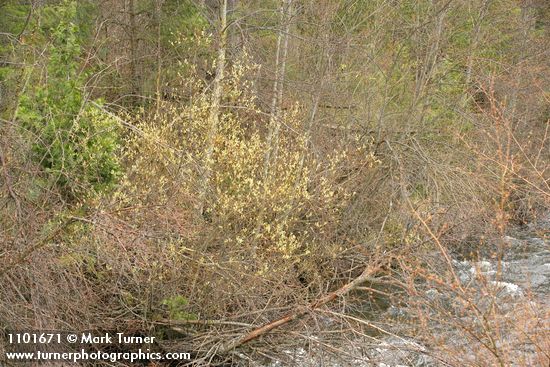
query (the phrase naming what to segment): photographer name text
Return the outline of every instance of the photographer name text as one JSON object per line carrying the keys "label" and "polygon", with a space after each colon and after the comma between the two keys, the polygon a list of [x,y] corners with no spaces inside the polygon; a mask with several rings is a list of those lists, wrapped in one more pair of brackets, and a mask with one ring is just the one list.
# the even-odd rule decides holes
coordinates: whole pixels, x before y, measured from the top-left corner
{"label": "photographer name text", "polygon": [[95,335],[91,333],[82,333],[79,342],[83,344],[114,344],[112,343],[121,344],[149,344],[154,343],[155,337],[151,336],[127,336],[123,333],[117,333],[112,335],[108,333],[105,333],[101,335]]}

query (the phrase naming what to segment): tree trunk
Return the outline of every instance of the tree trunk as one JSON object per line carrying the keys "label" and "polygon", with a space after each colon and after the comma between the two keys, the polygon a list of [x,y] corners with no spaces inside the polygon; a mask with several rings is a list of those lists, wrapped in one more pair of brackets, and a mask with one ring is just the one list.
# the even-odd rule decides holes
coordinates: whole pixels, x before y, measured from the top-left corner
{"label": "tree trunk", "polygon": [[[272,162],[274,162],[278,153],[278,139],[281,122],[281,105],[282,101],[284,80],[288,47],[288,37],[290,25],[290,20],[292,0],[283,0],[280,10],[281,24],[277,39],[275,69],[275,78],[273,86],[273,93],[269,123],[267,141],[267,148],[264,156],[263,175],[263,192],[264,198],[271,181],[270,173]],[[261,207],[257,219],[256,228],[256,232],[259,232],[262,224],[265,212],[265,202]]]}
{"label": "tree trunk", "polygon": [[282,28],[279,32],[277,42],[275,72],[276,74],[273,86],[273,95],[272,99],[268,134],[267,141],[268,146],[264,158],[264,180],[269,181],[270,169],[272,162],[276,160],[278,149],[278,138],[281,122],[281,106],[283,94],[284,78],[285,74],[288,45],[292,0],[284,0],[280,12],[281,12]]}
{"label": "tree trunk", "polygon": [[216,74],[213,83],[213,89],[210,110],[208,120],[208,130],[206,142],[206,149],[203,163],[202,172],[199,182],[199,197],[198,208],[201,215],[205,214],[205,205],[209,189],[212,166],[212,158],[214,149],[215,139],[218,129],[219,121],[220,105],[223,87],[222,83],[224,78],[226,58],[226,42],[227,12],[227,0],[223,0],[220,10],[219,42],[216,63]]}
{"label": "tree trunk", "polygon": [[130,72],[130,92],[131,96],[130,100],[134,102],[138,101],[137,97],[140,93],[138,80],[137,65],[137,41],[136,37],[137,31],[135,17],[135,0],[129,0],[127,4],[128,8],[129,23],[130,27],[129,31],[130,45],[130,58],[129,62]]}
{"label": "tree trunk", "polygon": [[161,76],[162,64],[161,41],[161,24],[162,4],[162,0],[156,0],[155,5],[155,17],[157,30],[156,49],[157,66],[156,75],[156,113],[158,114],[160,109],[161,95]]}

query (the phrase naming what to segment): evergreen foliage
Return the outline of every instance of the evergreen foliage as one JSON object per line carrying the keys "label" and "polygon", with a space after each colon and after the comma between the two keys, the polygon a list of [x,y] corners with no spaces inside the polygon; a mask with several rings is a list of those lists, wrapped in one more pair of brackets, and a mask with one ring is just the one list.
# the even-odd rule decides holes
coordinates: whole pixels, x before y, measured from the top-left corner
{"label": "evergreen foliage", "polygon": [[76,8],[76,1],[67,1],[55,8],[59,21],[52,30],[51,43],[48,49],[49,59],[44,83],[38,83],[29,89],[21,96],[18,117],[23,127],[33,134],[32,145],[33,159],[42,166],[50,182],[58,186],[64,193],[73,198],[86,194],[88,190],[99,191],[108,187],[115,183],[119,168],[116,152],[118,148],[118,129],[116,121],[100,109],[100,101],[93,102],[88,100],[85,89],[85,74],[79,68],[81,49],[77,35],[79,27],[75,24]]}

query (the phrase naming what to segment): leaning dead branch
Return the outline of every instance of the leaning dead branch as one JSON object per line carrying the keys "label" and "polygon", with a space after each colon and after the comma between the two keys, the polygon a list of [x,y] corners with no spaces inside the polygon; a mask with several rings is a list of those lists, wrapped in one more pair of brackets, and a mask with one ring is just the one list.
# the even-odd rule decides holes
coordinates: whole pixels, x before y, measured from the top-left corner
{"label": "leaning dead branch", "polygon": [[380,269],[380,265],[376,266],[368,265],[360,275],[340,288],[311,303],[308,307],[300,308],[276,320],[270,322],[262,326],[251,331],[242,337],[234,339],[221,347],[217,352],[219,354],[224,354],[263,335],[268,333],[272,330],[286,324],[303,316],[340,297],[344,296],[352,290],[356,288],[361,284],[368,281],[375,281],[373,275],[377,273]]}

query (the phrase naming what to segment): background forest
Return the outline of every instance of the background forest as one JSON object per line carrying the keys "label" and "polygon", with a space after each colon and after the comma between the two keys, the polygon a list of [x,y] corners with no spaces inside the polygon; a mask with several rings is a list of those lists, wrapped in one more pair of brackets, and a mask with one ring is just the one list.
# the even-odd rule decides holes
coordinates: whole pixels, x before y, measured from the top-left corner
{"label": "background forest", "polygon": [[[131,334],[157,335],[159,350],[192,351],[192,365],[268,365],[277,359],[280,366],[301,365],[288,351],[300,348],[310,354],[339,359],[335,366],[375,366],[373,354],[359,365],[351,350],[373,348],[386,337],[408,338],[426,347],[421,352],[402,345],[400,349],[432,358],[433,366],[548,366],[550,297],[534,297],[502,307],[496,287],[466,285],[455,267],[460,261],[505,256],[509,231],[542,221],[550,206],[550,3],[544,0],[97,0],[0,0],[0,325],[8,329],[116,330]],[[533,351],[528,360],[516,343],[528,343]],[[406,316],[387,311],[407,307]],[[549,229],[538,234],[547,240]]]}

